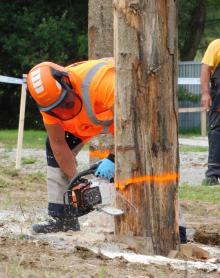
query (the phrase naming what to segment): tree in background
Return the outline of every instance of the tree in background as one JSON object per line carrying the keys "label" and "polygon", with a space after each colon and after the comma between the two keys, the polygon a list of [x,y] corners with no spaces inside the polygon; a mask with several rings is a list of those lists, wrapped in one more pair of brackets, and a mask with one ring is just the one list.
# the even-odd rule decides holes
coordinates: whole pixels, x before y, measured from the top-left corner
{"label": "tree in background", "polygon": [[89,0],[89,7],[88,30],[88,41],[89,59],[96,59],[106,57],[113,57],[113,13],[112,0]]}
{"label": "tree in background", "polygon": [[[88,39],[89,59],[97,59],[105,57],[113,57],[113,11],[112,0],[89,0],[89,7],[88,30]],[[93,151],[98,150],[103,152],[107,150],[110,152],[112,152],[114,148],[114,140],[111,134],[103,133],[93,138],[90,142],[90,150]],[[90,163],[93,164],[96,160],[101,159],[98,157],[90,156]]]}
{"label": "tree in background", "polygon": [[194,60],[196,56],[200,60],[209,42],[214,39],[220,37],[220,11],[219,0],[190,0],[192,1],[178,0],[178,14],[179,46],[179,60],[184,61]]}
{"label": "tree in background", "polygon": [[179,1],[179,25],[180,29],[179,36],[179,52],[180,60],[184,61],[193,60],[196,54],[198,46],[200,42],[204,32],[206,18],[207,4],[207,0],[194,0],[190,1]]}

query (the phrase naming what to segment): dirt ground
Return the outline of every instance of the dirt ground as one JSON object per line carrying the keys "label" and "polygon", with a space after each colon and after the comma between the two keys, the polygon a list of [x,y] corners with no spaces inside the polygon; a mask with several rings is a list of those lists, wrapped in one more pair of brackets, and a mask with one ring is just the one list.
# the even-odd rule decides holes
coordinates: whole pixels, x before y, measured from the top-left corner
{"label": "dirt ground", "polygon": [[[7,153],[0,148],[0,278],[23,277],[95,277],[99,278],[112,277],[118,278],[123,277],[131,278],[135,277],[152,278],[168,277],[172,278],[193,277],[219,277],[220,248],[220,242],[216,241],[213,246],[197,244],[210,252],[210,256],[216,260],[209,262],[201,261],[205,263],[201,269],[197,268],[199,261],[195,259],[163,263],[158,257],[158,262],[145,263],[128,261],[121,256],[112,259],[106,256],[102,250],[114,253],[121,252],[135,256],[129,246],[113,241],[114,226],[112,217],[99,212],[93,212],[86,216],[80,218],[81,231],[77,232],[58,233],[47,235],[34,235],[31,231],[31,224],[45,218],[47,213],[46,186],[42,176],[45,172],[44,152],[31,150],[26,152],[25,156],[33,156],[37,160],[33,163],[24,165],[21,171],[14,171],[14,151]],[[186,219],[188,237],[190,241],[195,243],[194,237],[195,231],[209,228],[210,230],[215,229],[218,239],[220,228],[219,220],[220,216],[220,206],[201,202],[183,201],[181,205]],[[184,157],[181,166],[185,173],[189,173],[187,178],[197,184],[200,175],[195,181],[192,170],[204,172],[205,168],[205,159],[204,154],[195,154]],[[84,167],[88,159],[83,155],[80,167]],[[191,266],[195,262],[195,267]]]}

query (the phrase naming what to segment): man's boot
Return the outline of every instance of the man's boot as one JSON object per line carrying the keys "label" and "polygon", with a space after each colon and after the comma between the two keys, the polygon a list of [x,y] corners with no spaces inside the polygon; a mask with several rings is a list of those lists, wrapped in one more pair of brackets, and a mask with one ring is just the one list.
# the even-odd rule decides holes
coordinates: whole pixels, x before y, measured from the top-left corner
{"label": "man's boot", "polygon": [[208,176],[210,177],[206,177],[206,179],[201,183],[208,186],[220,185],[219,184],[218,177],[216,176]]}
{"label": "man's boot", "polygon": [[179,226],[180,243],[182,244],[186,244],[187,242],[186,227]]}
{"label": "man's boot", "polygon": [[182,212],[181,207],[179,207],[179,229],[180,243],[182,244],[186,244],[187,242],[186,226],[186,224],[184,216]]}
{"label": "man's boot", "polygon": [[50,233],[61,232],[59,231],[65,232],[69,230],[75,231],[79,231],[80,229],[80,227],[79,222],[77,217],[71,217],[73,218],[67,217],[49,217],[47,220],[39,223],[35,224],[32,225],[32,228],[35,233]]}
{"label": "man's boot", "polygon": [[75,231],[79,231],[80,227],[78,219],[76,215],[77,210],[72,207],[71,212],[68,205],[66,205],[68,201],[66,197],[65,204],[64,203],[64,194],[67,189],[67,180],[62,172],[59,168],[55,167],[47,166],[47,178],[48,200],[48,214],[49,216],[47,220],[40,223],[34,224],[32,226],[33,231],[36,233],[47,233],[58,232],[60,231],[65,232],[69,230]]}

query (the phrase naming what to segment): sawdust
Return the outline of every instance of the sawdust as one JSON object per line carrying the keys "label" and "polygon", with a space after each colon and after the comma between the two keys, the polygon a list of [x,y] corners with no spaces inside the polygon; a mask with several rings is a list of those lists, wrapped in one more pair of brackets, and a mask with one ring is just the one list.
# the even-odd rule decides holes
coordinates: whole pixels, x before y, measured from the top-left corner
{"label": "sawdust", "polygon": [[218,223],[210,225],[201,225],[197,228],[195,233],[194,236],[194,240],[197,242],[209,245],[215,245],[220,246],[220,224]]}

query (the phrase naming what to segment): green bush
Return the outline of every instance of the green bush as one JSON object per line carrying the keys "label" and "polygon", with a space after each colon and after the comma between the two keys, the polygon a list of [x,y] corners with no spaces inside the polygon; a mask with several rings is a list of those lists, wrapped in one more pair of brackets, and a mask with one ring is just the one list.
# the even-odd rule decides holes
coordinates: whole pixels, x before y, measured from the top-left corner
{"label": "green bush", "polygon": [[[1,1],[0,4],[0,43],[1,47],[0,56],[0,74],[21,78],[23,74],[28,72],[31,67],[40,62],[45,61],[51,61],[63,65],[67,65],[79,60],[87,58],[87,25],[88,1],[84,0],[77,1],[75,0],[65,0],[61,1],[55,0],[47,0],[32,1],[17,0],[13,1]],[[6,84],[0,83],[0,109],[1,113],[0,122],[0,128],[17,128],[18,123],[20,96],[21,87],[16,85]],[[42,128],[42,121],[36,107],[28,97],[25,121],[25,128]]]}
{"label": "green bush", "polygon": [[178,101],[189,101],[197,103],[199,102],[201,97],[200,96],[200,95],[193,94],[193,93],[188,90],[184,87],[180,85],[181,86],[178,86],[177,94],[178,98]]}

